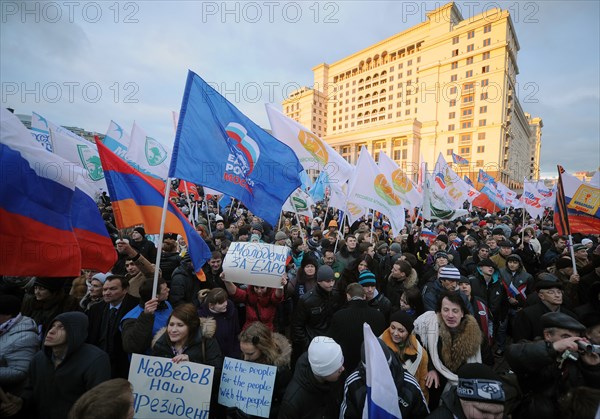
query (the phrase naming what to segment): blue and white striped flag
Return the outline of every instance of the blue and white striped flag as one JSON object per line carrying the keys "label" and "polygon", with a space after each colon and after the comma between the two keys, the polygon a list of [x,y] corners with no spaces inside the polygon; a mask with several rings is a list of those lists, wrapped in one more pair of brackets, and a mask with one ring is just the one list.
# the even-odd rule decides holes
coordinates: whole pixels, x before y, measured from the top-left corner
{"label": "blue and white striped flag", "polygon": [[392,374],[380,344],[367,323],[363,324],[366,365],[367,398],[363,410],[363,419],[398,419],[402,418],[399,406],[397,390]]}

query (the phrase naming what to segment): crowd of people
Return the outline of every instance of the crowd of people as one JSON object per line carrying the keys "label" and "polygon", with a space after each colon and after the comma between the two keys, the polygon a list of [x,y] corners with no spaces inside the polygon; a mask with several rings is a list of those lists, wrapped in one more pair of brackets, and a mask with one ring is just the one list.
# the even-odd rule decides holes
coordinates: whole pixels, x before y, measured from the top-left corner
{"label": "crowd of people", "polygon": [[[218,405],[217,397],[224,356],[277,367],[270,412],[270,418],[362,418],[367,396],[366,365],[362,324],[367,323],[378,339],[397,390],[399,409],[406,418],[594,418],[600,403],[600,236],[574,233],[571,240],[556,233],[550,214],[542,220],[527,219],[519,209],[493,214],[475,209],[467,217],[436,222],[408,217],[404,230],[392,233],[385,217],[364,216],[351,226],[323,202],[316,206],[311,220],[284,213],[275,227],[248,212],[238,201],[223,209],[212,199],[199,201],[195,225],[213,253],[199,275],[193,268],[186,243],[177,235],[165,234],[159,267],[155,266],[158,248],[141,226],[120,231],[114,224],[109,197],[104,193],[98,204],[119,259],[108,273],[84,270],[79,278],[0,277],[0,417],[27,418],[133,418],[133,393],[128,378],[131,354],[143,354],[169,358],[176,363],[194,362],[214,367],[210,418],[246,418],[246,412]],[[290,258],[278,289],[230,282],[223,271],[223,261],[232,242],[262,242],[288,247]],[[154,272],[159,268],[158,293],[153,294]],[[190,212],[186,198],[174,199],[175,203]]]}

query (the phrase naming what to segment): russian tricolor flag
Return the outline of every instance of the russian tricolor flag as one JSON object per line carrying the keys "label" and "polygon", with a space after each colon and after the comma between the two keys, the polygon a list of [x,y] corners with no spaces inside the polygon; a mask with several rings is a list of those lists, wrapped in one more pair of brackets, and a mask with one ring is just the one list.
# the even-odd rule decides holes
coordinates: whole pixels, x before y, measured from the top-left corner
{"label": "russian tricolor flag", "polygon": [[397,388],[383,351],[377,339],[368,324],[364,323],[363,325],[366,369],[367,396],[363,412],[363,419],[398,419],[402,418],[399,406]]}
{"label": "russian tricolor flag", "polygon": [[[97,144],[107,184],[117,227],[124,228],[143,224],[147,234],[159,234],[160,226],[164,197],[165,183],[159,179],[144,174],[132,167],[102,144]],[[211,258],[211,252],[207,245],[176,205],[169,201],[164,231],[168,233],[176,233],[181,235],[187,243],[191,259],[196,272],[198,272],[207,260]]]}
{"label": "russian tricolor flag", "polygon": [[94,200],[77,187],[84,180],[72,163],[48,151],[32,139],[31,135],[15,115],[4,109],[0,110],[0,274],[16,276],[79,276],[82,268],[95,269],[104,272],[108,271],[116,260],[116,253]]}

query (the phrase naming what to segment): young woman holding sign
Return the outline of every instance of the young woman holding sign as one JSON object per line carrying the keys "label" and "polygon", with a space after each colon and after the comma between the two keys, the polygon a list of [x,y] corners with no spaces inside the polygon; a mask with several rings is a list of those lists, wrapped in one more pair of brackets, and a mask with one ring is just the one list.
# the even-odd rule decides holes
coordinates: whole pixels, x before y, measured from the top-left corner
{"label": "young woman holding sign", "polygon": [[174,309],[167,321],[167,327],[158,331],[153,340],[152,349],[152,356],[171,358],[174,363],[191,362],[214,366],[211,400],[211,412],[223,411],[217,404],[218,390],[223,362],[223,358],[218,343],[214,337],[216,326],[215,319],[199,318],[195,306],[191,304],[182,304]]}
{"label": "young woman holding sign", "polygon": [[[272,332],[267,326],[260,322],[254,322],[247,327],[239,336],[240,348],[245,361],[263,364],[277,367],[269,416],[269,418],[277,418],[279,410],[279,406],[288,384],[292,377],[292,372],[290,368],[291,350],[291,346],[286,337],[278,333]],[[255,418],[236,409],[236,418]]]}
{"label": "young woman holding sign", "polygon": [[217,341],[214,337],[216,326],[214,319],[204,318],[200,319],[193,304],[184,304],[175,308],[168,319],[167,327],[158,331],[153,340],[152,355],[162,357],[171,358],[176,363],[189,361],[214,366],[216,370],[221,368],[223,360]]}

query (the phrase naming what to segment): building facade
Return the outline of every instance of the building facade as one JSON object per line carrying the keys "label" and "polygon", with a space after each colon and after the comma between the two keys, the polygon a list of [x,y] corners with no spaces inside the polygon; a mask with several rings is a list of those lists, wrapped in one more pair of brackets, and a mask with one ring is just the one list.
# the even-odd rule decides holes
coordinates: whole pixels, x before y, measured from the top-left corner
{"label": "building facade", "polygon": [[314,84],[312,88],[305,87],[294,92],[283,102],[283,112],[319,135],[351,163],[356,163],[361,147],[366,146],[377,161],[379,151],[384,151],[406,171],[416,176],[421,155],[431,171],[440,152],[451,163],[453,152],[467,159],[470,164],[454,166],[457,173],[472,175],[482,168],[509,187],[519,188],[524,178],[538,178],[542,120],[524,113],[517,97],[517,54],[520,48],[509,11],[494,9],[465,20],[454,3],[449,3],[428,13],[424,22],[331,64],[322,63],[313,68]]}

